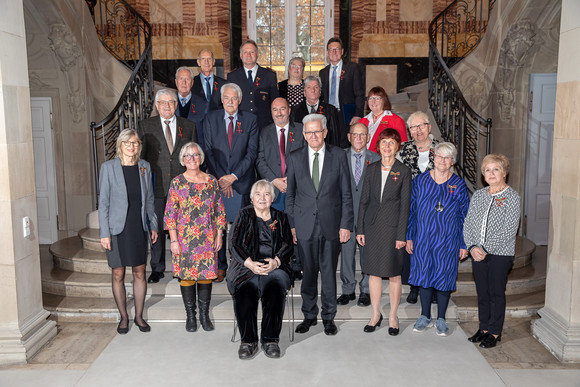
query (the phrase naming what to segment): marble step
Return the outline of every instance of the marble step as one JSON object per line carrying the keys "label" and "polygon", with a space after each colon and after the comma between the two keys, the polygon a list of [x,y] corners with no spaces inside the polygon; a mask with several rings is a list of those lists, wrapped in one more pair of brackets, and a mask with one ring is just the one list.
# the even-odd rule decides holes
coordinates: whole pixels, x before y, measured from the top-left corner
{"label": "marble step", "polygon": [[[545,290],[523,294],[510,295],[506,296],[506,318],[523,318],[528,319],[536,316],[538,310],[544,306],[545,300]],[[457,308],[457,316],[460,321],[478,321],[478,316],[477,297],[473,296],[453,296],[452,299]]]}

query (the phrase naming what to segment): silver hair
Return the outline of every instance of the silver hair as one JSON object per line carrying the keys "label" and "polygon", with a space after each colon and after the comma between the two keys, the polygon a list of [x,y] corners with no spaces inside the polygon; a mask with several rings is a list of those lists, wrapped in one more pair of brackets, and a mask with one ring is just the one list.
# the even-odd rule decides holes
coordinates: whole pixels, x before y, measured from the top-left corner
{"label": "silver hair", "polygon": [[323,130],[327,129],[327,120],[325,116],[321,114],[313,113],[305,116],[302,121],[303,123],[303,132],[306,128],[306,123],[311,122],[317,121],[321,123],[322,127]]}
{"label": "silver hair", "polygon": [[304,79],[304,84],[305,88],[306,86],[309,82],[316,81],[318,84],[319,88],[323,89],[322,88],[322,84],[321,79],[319,76],[311,75]]}
{"label": "silver hair", "polygon": [[208,49],[202,49],[198,54],[197,59],[199,63],[201,56],[201,54],[205,52],[209,52],[211,54],[212,60],[213,61],[215,60],[214,55],[212,51]]}
{"label": "silver hair", "polygon": [[425,112],[421,111],[418,111],[414,112],[408,117],[407,122],[407,126],[410,127],[412,122],[416,119],[418,118],[423,120],[424,122],[429,124],[430,123],[428,115]]}
{"label": "silver hair", "polygon": [[275,196],[275,192],[274,185],[269,181],[265,179],[263,179],[256,181],[252,186],[250,192],[250,200],[252,200],[255,193],[258,188],[266,187],[269,189],[272,199],[273,200]]}
{"label": "silver hair", "polygon": [[183,158],[187,150],[187,149],[196,147],[200,156],[200,165],[203,164],[203,163],[205,159],[205,155],[201,147],[198,143],[193,142],[189,142],[182,146],[182,147],[179,154],[179,161],[182,166],[186,166],[184,164]]}
{"label": "silver hair", "polygon": [[174,102],[177,102],[177,94],[175,90],[166,88],[162,88],[164,89],[160,89],[156,92],[155,99],[155,103],[157,103],[159,99],[162,95],[167,95],[171,96]]}
{"label": "silver hair", "polygon": [[288,73],[289,75],[289,71],[290,67],[294,61],[298,61],[301,63],[303,71],[304,71],[306,63],[304,58],[299,56],[294,56],[296,57],[291,58],[288,64]]}
{"label": "silver hair", "polygon": [[236,84],[234,83],[227,83],[223,85],[220,90],[220,96],[222,100],[225,89],[229,88],[235,90],[238,95],[239,100],[241,103],[243,93],[242,92],[241,88]]}
{"label": "silver hair", "polygon": [[191,67],[185,66],[180,66],[176,71],[175,76],[176,81],[178,77],[178,73],[181,71],[188,71],[190,74],[192,81],[195,76],[194,72]]}
{"label": "silver hair", "polygon": [[454,144],[453,144],[449,142],[443,142],[441,143],[440,143],[434,147],[434,155],[439,155],[443,157],[451,157],[452,159],[452,163],[455,164],[457,155],[457,150]]}
{"label": "silver hair", "polygon": [[122,160],[122,143],[129,140],[133,137],[137,138],[138,145],[135,156],[135,163],[139,162],[142,146],[142,142],[139,137],[138,133],[133,129],[123,129],[120,133],[117,139],[116,146],[116,156]]}

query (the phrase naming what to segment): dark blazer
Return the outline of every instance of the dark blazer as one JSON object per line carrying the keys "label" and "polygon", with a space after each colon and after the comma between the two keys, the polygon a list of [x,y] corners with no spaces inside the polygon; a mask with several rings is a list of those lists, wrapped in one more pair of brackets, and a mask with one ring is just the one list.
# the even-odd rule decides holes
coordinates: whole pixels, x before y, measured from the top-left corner
{"label": "dark blazer", "polygon": [[229,147],[227,137],[227,130],[224,119],[225,111],[220,109],[208,113],[203,123],[205,140],[205,161],[208,166],[208,172],[219,179],[224,175],[235,174],[238,179],[233,184],[233,189],[240,194],[249,194],[251,187],[255,180],[254,164],[257,156],[259,135],[254,114],[248,112],[238,111],[238,119],[234,128],[234,134],[231,151]]}
{"label": "dark blazer", "polygon": [[[342,66],[342,74],[336,74],[340,76],[339,89],[339,94],[338,99],[342,109],[343,104],[354,104],[355,108],[354,115],[360,117],[364,116],[365,93],[360,70],[357,63],[343,61]],[[324,101],[328,102],[330,97],[330,84],[329,79],[330,69],[330,64],[318,72],[322,82],[322,90]]]}
{"label": "dark blazer", "polygon": [[[98,211],[99,215],[100,237],[105,238],[120,234],[123,230],[125,226],[128,204],[127,190],[123,171],[120,158],[117,158],[104,162],[101,166],[99,178],[99,207]],[[150,229],[157,232],[157,219],[154,209],[154,190],[152,185],[151,168],[149,163],[144,160],[139,160],[138,165],[140,178],[141,192],[141,217],[143,230],[149,231],[147,224],[147,219],[149,219]]]}
{"label": "dark blazer", "polygon": [[[221,97],[221,87],[227,82],[224,78],[219,77],[214,74],[214,83],[212,86],[212,92],[208,107],[209,108],[204,115],[208,113],[207,112],[223,108]],[[194,76],[192,89],[191,91],[193,94],[203,98],[207,102],[206,98],[205,91],[202,84],[201,74]]]}
{"label": "dark blazer", "polygon": [[296,229],[297,239],[309,239],[312,235],[316,218],[318,219],[322,235],[328,240],[339,240],[339,228],[353,231],[353,207],[348,165],[345,153],[342,149],[329,145],[325,146],[324,162],[320,177],[318,193],[315,189],[311,178],[308,154],[308,145],[292,152],[287,159],[287,168],[288,185],[286,199],[286,209],[291,227]]}
{"label": "dark blazer", "polygon": [[[339,113],[335,107],[320,100],[317,113],[322,114],[326,117],[328,133],[325,142],[335,146],[341,146]],[[290,121],[302,123],[303,118],[310,113],[305,99],[303,102],[293,107],[291,111],[290,117]]]}
{"label": "dark blazer", "polygon": [[347,148],[345,151],[347,158],[348,164],[351,180],[351,191],[353,199],[354,221],[355,227],[358,220],[359,204],[366,172],[369,165],[377,161],[381,160],[381,156],[374,152],[364,149],[364,161],[363,161],[361,178],[360,178],[358,187],[354,178],[354,171],[352,167],[351,152],[351,148]]}
{"label": "dark blazer", "polygon": [[178,102],[178,106],[175,112],[175,116],[185,118],[195,123],[196,127],[197,136],[199,145],[203,147],[203,127],[202,123],[205,116],[207,112],[209,104],[206,99],[201,97],[197,95],[192,92],[190,100],[186,106],[187,110],[187,115],[182,116],[180,108],[181,108],[179,101]]}
{"label": "dark blazer", "polygon": [[[232,294],[248,280],[254,276],[253,272],[244,266],[244,262],[248,257],[255,258],[259,257],[260,244],[259,241],[260,237],[259,228],[255,211],[253,206],[249,205],[240,210],[234,222],[231,243],[231,262],[227,272],[227,282],[229,290]],[[290,226],[289,226],[286,214],[271,207],[270,211],[272,220],[277,223],[272,232],[272,258],[277,257],[280,259],[281,263],[280,269],[287,273],[291,280],[293,277],[293,270],[291,269],[290,262],[294,254],[293,240]]]}
{"label": "dark blazer", "polygon": [[192,141],[197,142],[198,138],[195,123],[187,119],[180,117],[176,117],[176,137],[173,151],[170,155],[164,135],[164,129],[159,116],[154,116],[139,122],[137,131],[142,141],[142,147],[141,158],[147,161],[151,164],[155,186],[155,198],[163,198],[167,196],[171,179],[185,171],[185,167],[180,164],[179,155],[182,146],[187,143]]}
{"label": "dark blazer", "polygon": [[[270,181],[283,176],[281,176],[281,161],[276,127],[273,123],[260,130],[258,152],[256,163],[256,169],[260,178]],[[302,124],[295,123],[290,120],[286,138],[286,145],[285,150],[286,157],[293,151],[304,146],[306,143],[302,131]],[[280,192],[275,187],[276,195]],[[287,171],[287,163],[286,168]]]}
{"label": "dark blazer", "polygon": [[270,69],[258,66],[257,74],[254,77],[254,83],[251,87],[243,67],[238,68],[229,73],[227,77],[228,82],[236,83],[242,89],[243,97],[240,106],[240,110],[250,112],[256,114],[258,128],[262,128],[273,122],[270,107],[273,100],[278,97],[277,80],[276,73]]}

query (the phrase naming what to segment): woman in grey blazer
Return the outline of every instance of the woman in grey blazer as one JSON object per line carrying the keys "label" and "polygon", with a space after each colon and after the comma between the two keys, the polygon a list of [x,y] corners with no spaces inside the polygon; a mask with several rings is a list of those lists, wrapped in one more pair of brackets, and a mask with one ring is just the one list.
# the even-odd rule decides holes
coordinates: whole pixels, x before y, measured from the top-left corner
{"label": "woman in grey blazer", "polygon": [[157,242],[157,220],[154,210],[154,188],[152,184],[150,163],[139,159],[142,144],[135,130],[127,129],[121,132],[117,140],[115,158],[102,164],[99,182],[99,219],[101,244],[106,251],[108,263],[112,270],[112,288],[115,301],[121,317],[117,330],[118,334],[127,334],[129,327],[129,323],[126,305],[126,293],[124,281],[126,265],[132,267],[135,310],[134,322],[142,332],[150,332],[150,327],[143,318],[143,313],[146,290],[145,272],[147,255],[148,229],[151,229],[151,243]]}

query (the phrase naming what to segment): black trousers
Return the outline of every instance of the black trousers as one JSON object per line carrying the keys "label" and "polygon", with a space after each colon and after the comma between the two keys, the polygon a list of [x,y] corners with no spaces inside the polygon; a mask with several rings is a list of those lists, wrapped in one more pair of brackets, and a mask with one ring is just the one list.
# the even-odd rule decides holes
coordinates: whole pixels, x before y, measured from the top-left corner
{"label": "black trousers", "polygon": [[164,229],[164,215],[167,197],[157,198],[154,199],[154,211],[157,217],[158,223],[158,239],[156,243],[151,246],[151,257],[150,264],[152,272],[164,272],[166,267],[165,262],[166,235]]}
{"label": "black trousers", "polygon": [[479,329],[485,330],[492,334],[497,335],[501,334],[505,317],[506,300],[505,291],[509,271],[510,271],[514,260],[514,256],[504,256],[488,254],[483,261],[478,262],[472,261],[472,269],[475,281],[478,300]]}
{"label": "black trousers", "polygon": [[290,279],[287,273],[280,269],[275,269],[266,276],[260,275],[255,275],[234,292],[233,297],[233,303],[242,343],[253,343],[258,341],[257,315],[258,305],[258,301],[262,301],[262,314],[261,335],[260,339],[261,343],[278,342],[282,325],[286,296],[286,292],[290,285]]}

